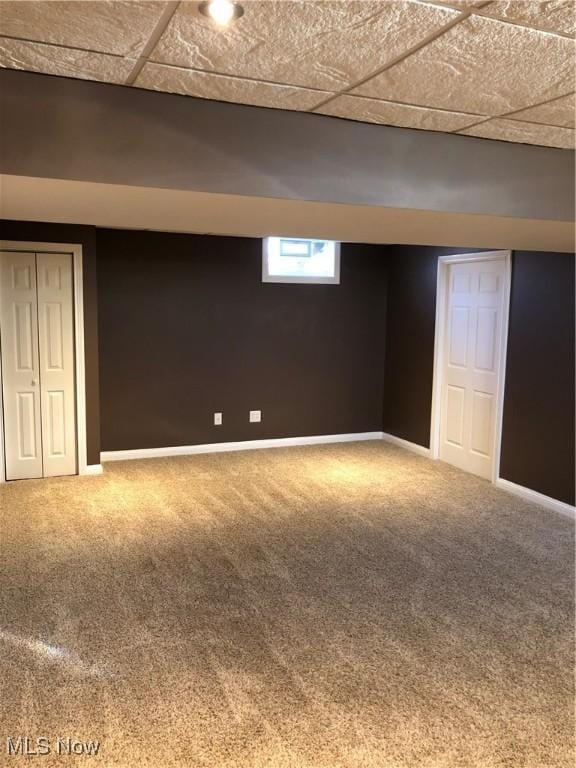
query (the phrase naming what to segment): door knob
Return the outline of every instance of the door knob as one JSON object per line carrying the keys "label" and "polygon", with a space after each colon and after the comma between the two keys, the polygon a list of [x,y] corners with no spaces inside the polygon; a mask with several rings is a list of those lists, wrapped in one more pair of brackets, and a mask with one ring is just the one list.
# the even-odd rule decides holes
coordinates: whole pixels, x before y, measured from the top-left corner
{"label": "door knob", "polygon": [[33,379],[31,383],[31,386],[36,386],[37,384],[37,380],[35,379]]}

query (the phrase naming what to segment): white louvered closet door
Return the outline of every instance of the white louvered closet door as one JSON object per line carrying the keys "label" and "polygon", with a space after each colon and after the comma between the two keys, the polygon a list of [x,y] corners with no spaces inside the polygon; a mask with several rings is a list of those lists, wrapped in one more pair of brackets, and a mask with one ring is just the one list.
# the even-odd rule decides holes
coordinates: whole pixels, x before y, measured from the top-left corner
{"label": "white louvered closet door", "polygon": [[73,267],[71,254],[5,252],[0,255],[0,337],[2,357],[3,413],[4,421],[4,448],[7,480],[76,474],[77,469],[76,448],[73,291]]}

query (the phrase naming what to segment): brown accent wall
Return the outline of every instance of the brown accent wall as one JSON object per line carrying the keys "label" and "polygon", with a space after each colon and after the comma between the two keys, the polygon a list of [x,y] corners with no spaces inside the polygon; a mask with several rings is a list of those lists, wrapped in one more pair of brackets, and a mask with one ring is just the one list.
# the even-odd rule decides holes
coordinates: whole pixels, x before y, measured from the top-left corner
{"label": "brown accent wall", "polygon": [[[534,252],[513,253],[510,317],[501,460],[501,477],[569,504],[574,504],[574,418],[575,402],[574,379],[574,255]],[[429,447],[432,391],[437,262],[439,256],[451,253],[472,252],[472,248],[431,248],[420,246],[396,246],[388,250],[388,284],[386,358],[383,425],[385,431],[424,446]]]}
{"label": "brown accent wall", "polygon": [[391,248],[388,254],[389,281],[387,313],[386,362],[384,390],[383,423],[384,431],[423,446],[429,446],[435,310],[436,255],[431,248]]}
{"label": "brown accent wall", "polygon": [[[381,430],[385,332],[386,266],[381,246],[342,245],[341,285],[262,284],[261,277],[261,240],[256,239],[110,230],[97,230],[102,450],[149,448],[228,441]],[[248,411],[262,409],[262,424],[249,424]],[[213,427],[213,412],[223,411],[223,427]]]}
{"label": "brown accent wall", "polygon": [[392,246],[387,249],[387,258],[389,281],[387,312],[386,366],[384,396],[384,431],[426,447],[430,445],[430,433],[436,298],[437,260],[439,256],[479,250],[472,248],[451,248],[415,246]]}
{"label": "brown accent wall", "polygon": [[100,464],[100,425],[98,339],[96,249],[95,228],[86,226],[32,222],[8,221],[0,221],[0,239],[34,242],[54,242],[70,244],[79,244],[83,246],[84,328],[86,388],[87,456],[88,464]]}
{"label": "brown accent wall", "polygon": [[575,334],[574,330],[575,266],[574,255],[537,252],[514,252],[513,261],[506,384],[501,462],[501,476],[509,480],[570,504],[575,504]]}

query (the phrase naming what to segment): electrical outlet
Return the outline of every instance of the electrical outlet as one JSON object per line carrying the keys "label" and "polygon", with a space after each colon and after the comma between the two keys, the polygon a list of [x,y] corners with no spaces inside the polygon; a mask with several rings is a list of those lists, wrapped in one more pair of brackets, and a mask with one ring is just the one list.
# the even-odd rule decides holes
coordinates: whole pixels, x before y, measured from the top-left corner
{"label": "electrical outlet", "polygon": [[249,419],[250,423],[261,422],[261,411],[259,410],[251,410],[249,413]]}
{"label": "electrical outlet", "polygon": [[222,412],[215,412],[214,415],[214,425],[218,426],[222,425]]}

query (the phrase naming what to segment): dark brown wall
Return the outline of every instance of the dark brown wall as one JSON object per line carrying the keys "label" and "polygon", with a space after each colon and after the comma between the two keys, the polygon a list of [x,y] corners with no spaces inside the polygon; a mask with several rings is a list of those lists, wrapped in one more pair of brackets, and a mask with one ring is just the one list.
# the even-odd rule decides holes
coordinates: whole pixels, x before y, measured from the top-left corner
{"label": "dark brown wall", "polygon": [[[102,451],[292,436],[381,430],[384,363],[386,280],[385,260],[380,247],[344,244],[342,248],[341,285],[262,284],[260,239],[167,234],[116,230],[97,230],[101,406],[102,410]],[[249,409],[262,409],[262,424],[248,424]],[[223,427],[212,426],[213,412],[223,411]]]}
{"label": "dark brown wall", "polygon": [[434,336],[436,257],[433,251],[422,248],[402,249],[403,254],[399,254],[396,249],[390,249],[388,258],[389,272],[389,283],[387,309],[386,363],[384,390],[383,425],[384,431],[420,445],[428,446],[430,433],[430,411]]}
{"label": "dark brown wall", "polygon": [[[574,505],[574,255],[520,251],[513,255],[511,300],[501,462],[501,476],[510,481]],[[386,357],[384,397],[384,431],[424,446],[429,446],[432,390],[437,261],[439,256],[451,253],[472,252],[471,248],[430,248],[418,246],[397,246],[389,249]]]}
{"label": "dark brown wall", "polygon": [[501,465],[501,474],[505,479],[574,505],[575,427],[575,339],[574,328],[575,264],[573,255],[535,252],[514,252],[513,265]]}
{"label": "dark brown wall", "polygon": [[438,256],[474,251],[474,248],[436,248],[420,246],[392,246],[387,249],[387,261],[389,273],[389,283],[387,313],[386,363],[384,397],[384,431],[420,445],[429,446],[433,371],[437,262]]}
{"label": "dark brown wall", "polygon": [[70,244],[79,244],[83,246],[84,327],[86,388],[87,458],[89,464],[100,464],[100,421],[98,359],[98,339],[96,253],[95,231],[93,227],[59,224],[12,221],[0,221],[0,239],[34,242],[54,242]]}

